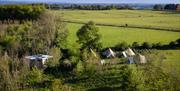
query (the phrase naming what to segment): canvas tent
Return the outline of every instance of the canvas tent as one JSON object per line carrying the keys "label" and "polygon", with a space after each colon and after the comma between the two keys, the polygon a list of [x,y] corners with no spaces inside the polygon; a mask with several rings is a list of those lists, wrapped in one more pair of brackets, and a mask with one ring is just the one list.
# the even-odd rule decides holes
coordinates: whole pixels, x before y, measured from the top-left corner
{"label": "canvas tent", "polygon": [[146,57],[140,54],[138,55],[139,57],[139,63],[142,64],[143,64],[147,63]]}
{"label": "canvas tent", "polygon": [[115,57],[115,52],[112,51],[111,48],[108,48],[104,53],[103,51],[103,56],[107,57],[107,58],[111,57]]}
{"label": "canvas tent", "polygon": [[134,64],[135,63],[134,58],[135,57],[128,57],[128,64]]}
{"label": "canvas tent", "polygon": [[131,48],[129,48],[121,53],[124,55],[122,56],[126,58],[129,57],[135,56],[135,54]]}
{"label": "canvas tent", "polygon": [[47,59],[54,57],[52,56],[39,54],[37,55],[27,56],[24,58],[29,59],[29,64],[30,68],[34,67],[35,66],[39,68],[41,68],[45,67],[45,63],[49,60]]}
{"label": "canvas tent", "polygon": [[127,48],[129,49],[125,50],[125,53],[129,56],[135,56],[135,54],[131,48]]}
{"label": "canvas tent", "polygon": [[125,51],[122,52],[122,53],[125,58],[127,57],[129,56],[127,56]]}

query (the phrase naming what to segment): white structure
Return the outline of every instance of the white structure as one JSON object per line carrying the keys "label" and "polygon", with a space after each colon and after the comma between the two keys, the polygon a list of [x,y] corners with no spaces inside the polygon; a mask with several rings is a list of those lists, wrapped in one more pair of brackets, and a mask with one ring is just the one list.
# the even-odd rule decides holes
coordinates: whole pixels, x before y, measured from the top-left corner
{"label": "white structure", "polygon": [[128,48],[128,49],[122,52],[123,56],[126,58],[127,57],[131,57],[136,55],[133,51],[132,49]]}
{"label": "white structure", "polygon": [[108,51],[107,49],[104,53],[103,51],[103,56],[106,56],[107,58],[111,57],[115,57],[115,52],[112,51],[111,48],[108,48]]}
{"label": "white structure", "polygon": [[105,60],[100,60],[100,61],[102,65],[105,64]]}
{"label": "white structure", "polygon": [[124,52],[129,56],[135,56],[135,54],[131,48],[129,48]]}
{"label": "white structure", "polygon": [[125,58],[127,57],[129,56],[127,56],[125,51],[122,52],[122,53]]}
{"label": "white structure", "polygon": [[128,57],[128,63],[130,64],[134,64],[135,63],[134,58],[135,57]]}
{"label": "white structure", "polygon": [[144,64],[147,63],[146,57],[140,54],[139,55],[139,62],[140,64]]}
{"label": "white structure", "polygon": [[126,49],[126,50],[122,52],[123,57],[127,58],[128,60],[129,65],[130,64],[134,64],[135,63],[134,58],[135,54],[136,55],[132,49],[130,48]]}
{"label": "white structure", "polygon": [[25,58],[30,60],[29,64],[31,68],[32,67],[35,66],[39,68],[43,68],[45,65],[45,63],[49,60],[47,59],[54,57],[52,56],[39,54],[38,55],[26,56]]}

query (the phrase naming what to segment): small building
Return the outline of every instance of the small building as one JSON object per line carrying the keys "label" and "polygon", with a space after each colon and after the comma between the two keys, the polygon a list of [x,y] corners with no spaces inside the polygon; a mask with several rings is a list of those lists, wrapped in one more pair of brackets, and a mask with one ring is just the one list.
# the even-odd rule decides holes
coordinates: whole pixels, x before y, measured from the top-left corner
{"label": "small building", "polygon": [[116,57],[115,52],[110,49],[112,48],[109,48],[104,52],[101,54],[107,58],[114,57]]}
{"label": "small building", "polygon": [[52,56],[39,54],[37,55],[27,56],[24,58],[29,59],[29,64],[30,68],[35,67],[42,69],[46,67],[45,63],[46,64],[48,60],[48,59],[54,57]]}

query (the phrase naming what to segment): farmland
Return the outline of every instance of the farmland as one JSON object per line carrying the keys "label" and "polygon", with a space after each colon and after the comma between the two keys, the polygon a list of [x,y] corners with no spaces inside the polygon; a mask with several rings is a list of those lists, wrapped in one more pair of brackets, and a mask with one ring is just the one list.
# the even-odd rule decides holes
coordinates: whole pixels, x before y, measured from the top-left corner
{"label": "farmland", "polygon": [[[84,23],[89,21],[93,21],[97,24],[106,24],[123,26],[126,24],[129,26],[145,27],[148,29],[134,28],[119,27],[109,26],[98,26],[100,30],[99,32],[102,36],[102,39],[103,47],[110,47],[115,45],[123,41],[128,42],[126,43],[131,44],[134,42],[138,42],[140,43],[145,42],[156,43],[161,42],[162,44],[166,44],[179,38],[180,38],[180,33],[178,32],[169,32],[174,29],[175,29],[179,31],[180,29],[180,16],[179,12],[161,11],[141,10],[112,10],[98,11],[78,10],[63,10],[59,11],[50,11],[53,12],[57,12],[55,13],[59,15],[59,14],[63,16],[64,20],[67,21],[78,22],[78,23],[67,23],[67,26],[70,32],[69,41],[70,45],[71,45],[75,44],[75,40],[77,40],[76,35],[77,30],[82,26],[82,24],[78,24],[80,21],[80,23]],[[154,29],[150,29],[153,28],[157,28],[171,30],[169,31],[161,31]]]}
{"label": "farmland", "polygon": [[[136,41],[137,42],[141,43],[144,42],[156,43],[160,42],[164,44],[166,44],[179,38],[180,38],[180,33],[178,32],[163,31],[159,31],[147,29],[129,28],[110,27],[108,27],[110,26],[98,26],[100,30],[99,32],[102,36],[102,39],[103,47],[110,47],[114,46],[119,43],[124,41],[128,43],[129,44],[131,44]],[[68,23],[67,25],[69,29],[70,33],[69,38],[69,42],[72,46],[74,44],[77,39],[76,34],[77,30],[83,25],[80,24]]]}
{"label": "farmland", "polygon": [[128,24],[128,26],[146,27],[153,28],[170,29],[175,29],[180,30],[180,12],[161,11],[141,10],[115,10],[97,11],[77,10],[67,10],[63,11],[64,10],[60,11],[53,11],[63,16],[65,20],[71,21],[82,22],[86,22],[91,20],[97,23],[104,24],[119,25],[123,25]]}

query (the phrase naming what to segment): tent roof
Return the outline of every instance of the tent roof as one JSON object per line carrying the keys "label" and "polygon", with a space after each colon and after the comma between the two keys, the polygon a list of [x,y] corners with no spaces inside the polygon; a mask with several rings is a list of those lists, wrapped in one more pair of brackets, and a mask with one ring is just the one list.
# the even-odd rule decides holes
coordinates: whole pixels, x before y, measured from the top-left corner
{"label": "tent roof", "polygon": [[131,48],[129,48],[125,51],[126,53],[126,54],[130,56],[134,56],[135,54]]}
{"label": "tent roof", "polygon": [[109,49],[104,52],[103,51],[103,55],[107,56],[108,57],[113,56],[111,57],[115,57],[115,52],[112,51],[111,48],[107,48]]}
{"label": "tent roof", "polygon": [[32,60],[39,59],[48,59],[54,57],[52,56],[40,54],[37,55],[27,56],[24,58]]}

